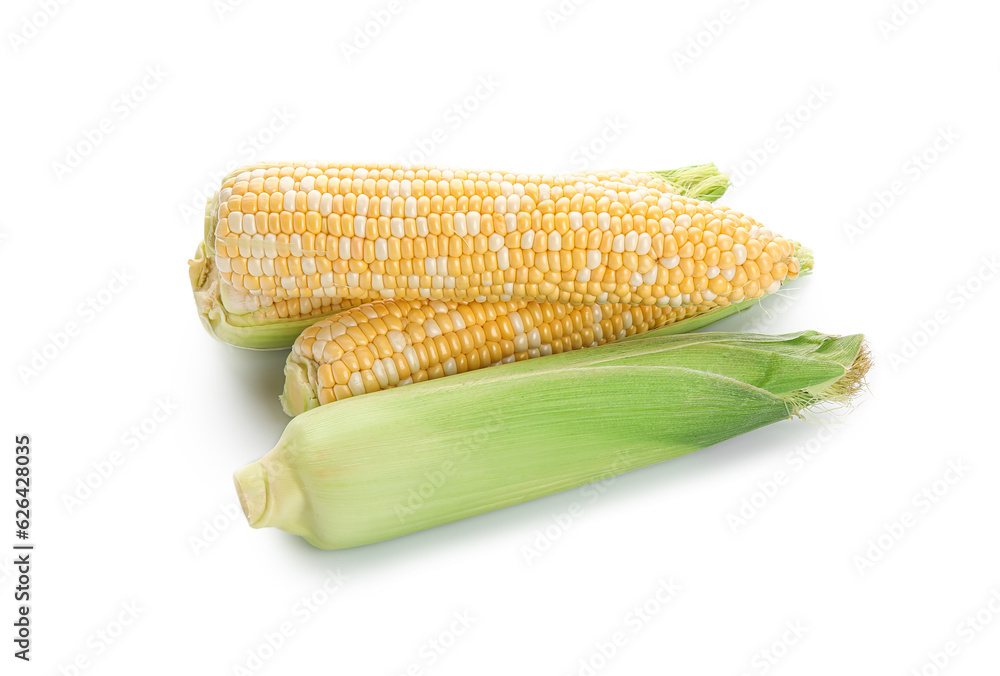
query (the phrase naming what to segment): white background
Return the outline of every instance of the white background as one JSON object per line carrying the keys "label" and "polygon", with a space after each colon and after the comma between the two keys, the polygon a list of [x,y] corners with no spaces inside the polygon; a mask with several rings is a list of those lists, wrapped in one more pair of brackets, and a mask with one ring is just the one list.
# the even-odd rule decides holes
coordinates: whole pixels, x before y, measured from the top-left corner
{"label": "white background", "polygon": [[[965,2],[880,2],[712,2],[463,3],[422,0],[347,4],[239,2],[220,14],[220,2],[70,2],[42,15],[43,2],[11,0],[2,11],[3,160],[0,164],[0,264],[6,284],[0,522],[0,617],[3,673],[528,674],[935,674],[935,658],[949,675],[983,674],[1000,663],[1000,563],[996,377],[997,280],[998,218],[994,205],[998,140],[996,3]],[[720,329],[868,334],[876,363],[859,406],[832,428],[791,420],[619,479],[595,500],[577,490],[382,544],[326,553],[278,530],[251,530],[236,510],[230,472],[268,451],[286,422],[277,402],[284,353],[247,353],[212,341],[197,321],[184,264],[200,238],[202,201],[230,162],[276,159],[419,160],[420,147],[434,163],[540,172],[601,166],[659,169],[715,160],[740,183],[722,200],[816,251],[816,273]],[[13,436],[22,432],[33,438],[33,661],[13,659]],[[127,435],[160,407],[171,411],[140,443]],[[374,14],[392,18],[364,44],[357,36]],[[293,631],[275,651],[265,641],[285,623]],[[334,594],[321,591],[332,570],[347,580]],[[663,603],[655,597],[662,580],[680,588]],[[480,78],[495,81],[494,91],[474,98]],[[600,654],[618,631],[621,644],[608,659]],[[789,458],[804,447],[817,452],[806,462]],[[52,357],[32,372],[35,350]],[[88,299],[101,297],[100,313],[86,310]],[[786,482],[762,496],[779,471]],[[70,321],[80,330],[63,342]]]}

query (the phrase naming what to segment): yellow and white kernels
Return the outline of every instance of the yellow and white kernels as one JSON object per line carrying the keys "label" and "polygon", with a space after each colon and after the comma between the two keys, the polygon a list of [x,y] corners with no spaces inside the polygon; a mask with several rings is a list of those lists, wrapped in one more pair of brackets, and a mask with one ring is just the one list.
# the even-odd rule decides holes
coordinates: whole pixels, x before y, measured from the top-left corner
{"label": "yellow and white kernels", "polygon": [[261,309],[254,311],[254,317],[260,319],[305,319],[311,317],[318,317],[361,305],[366,301],[362,299],[342,299],[314,298],[294,298],[284,299],[262,298]]}
{"label": "yellow and white kernels", "polygon": [[305,330],[292,347],[297,356],[317,363],[315,388],[321,404],[343,398],[509,362],[589,347],[655,329],[706,311],[707,307],[664,308],[617,304],[574,306],[527,301],[490,303],[425,300],[379,300],[322,320]]}
{"label": "yellow and white kernels", "polygon": [[216,245],[219,270],[227,283],[256,296],[276,298],[385,298],[501,301],[530,299],[584,305],[612,302],[678,307],[689,304],[721,305],[762,295],[799,270],[790,244],[741,213],[668,193],[670,186],[655,176],[630,172],[599,172],[584,176],[530,176],[505,173],[374,165],[344,166],[311,163],[258,166],[227,178],[220,193]]}

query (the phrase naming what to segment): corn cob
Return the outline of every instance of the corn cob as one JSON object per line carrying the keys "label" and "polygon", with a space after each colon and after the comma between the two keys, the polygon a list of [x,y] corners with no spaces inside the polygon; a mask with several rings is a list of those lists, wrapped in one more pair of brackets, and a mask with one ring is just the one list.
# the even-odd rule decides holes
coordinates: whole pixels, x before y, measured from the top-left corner
{"label": "corn cob", "polygon": [[292,417],[319,405],[367,393],[515,361],[601,345],[614,340],[669,327],[675,332],[692,331],[717,320],[740,308],[734,303],[725,308],[636,306],[617,304],[573,306],[556,303],[423,301],[380,300],[323,319],[306,329],[295,342],[285,365],[285,384],[281,400],[284,411]]}
{"label": "corn cob", "polygon": [[[190,278],[200,316],[209,333],[227,343],[254,349],[277,349],[289,347],[301,331],[322,317],[377,299],[379,295],[360,295],[356,298],[331,298],[323,297],[276,299],[266,296],[257,296],[235,289],[221,278],[215,260],[215,236],[220,207],[218,191],[206,204],[205,236],[189,265]],[[712,201],[722,195],[728,184],[727,178],[712,164],[655,172],[656,176],[666,182],[676,194]],[[224,183],[229,183],[248,168],[237,170],[224,178]]]}
{"label": "corn cob", "polygon": [[[284,347],[312,319],[376,298],[451,298],[459,300],[528,300],[548,293],[548,299],[577,304],[621,300],[662,305],[725,305],[738,299],[757,297],[798,272],[798,261],[791,255],[792,245],[731,210],[717,209],[676,192],[714,200],[724,189],[725,179],[710,165],[649,174],[605,172],[587,177],[535,177],[481,173],[482,182],[459,170],[342,167],[309,163],[252,166],[227,178],[216,204],[210,204],[206,220],[206,242],[192,263],[192,281],[207,328],[225,341],[252,347]],[[261,340],[253,332],[263,324]]]}
{"label": "corn cob", "polygon": [[341,548],[376,542],[543,496],[671,458],[798,414],[816,403],[847,400],[858,390],[869,364],[861,335],[836,337],[807,332],[782,336],[706,333],[664,337],[650,334],[600,347],[515,363],[500,369],[485,369],[320,406],[292,419],[272,452],[237,471],[234,477],[242,508],[253,528],[272,526],[302,536],[319,548]]}
{"label": "corn cob", "polygon": [[650,174],[607,172],[586,176],[542,177],[484,172],[306,163],[302,165],[266,166],[247,169],[223,183],[216,230],[216,263],[223,281],[250,295],[273,298],[428,298],[465,301],[532,300],[578,304],[613,302],[680,306],[688,294],[695,305],[721,298],[733,301],[761,295],[797,269],[791,242],[775,237],[741,214],[671,194],[667,183]]}

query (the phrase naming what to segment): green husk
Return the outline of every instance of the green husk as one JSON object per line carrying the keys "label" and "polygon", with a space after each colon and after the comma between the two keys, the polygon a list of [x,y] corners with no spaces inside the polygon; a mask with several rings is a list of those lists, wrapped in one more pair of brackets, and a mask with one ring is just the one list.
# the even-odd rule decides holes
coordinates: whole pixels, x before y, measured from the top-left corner
{"label": "green husk", "polygon": [[[200,318],[207,331],[222,342],[250,349],[288,349],[304,329],[335,312],[319,313],[304,319],[281,319],[265,318],[263,310],[244,311],[239,304],[251,299],[233,297],[236,293],[224,285],[214,267],[214,236],[218,203],[218,192],[206,205],[203,240],[189,263],[189,275]],[[713,164],[702,164],[671,170],[652,172],[670,183],[681,195],[711,201],[718,199],[728,187],[728,177]],[[226,297],[227,288],[232,297]]]}
{"label": "green husk", "polygon": [[861,334],[841,337],[804,332],[779,336],[721,333],[658,335],[481,370],[353,398],[319,407],[292,419],[272,452],[235,472],[236,489],[251,527],[276,527],[301,536],[317,547],[335,549],[377,542],[533,499],[672,458],[798,414],[825,402],[847,402],[859,389],[870,362]]}

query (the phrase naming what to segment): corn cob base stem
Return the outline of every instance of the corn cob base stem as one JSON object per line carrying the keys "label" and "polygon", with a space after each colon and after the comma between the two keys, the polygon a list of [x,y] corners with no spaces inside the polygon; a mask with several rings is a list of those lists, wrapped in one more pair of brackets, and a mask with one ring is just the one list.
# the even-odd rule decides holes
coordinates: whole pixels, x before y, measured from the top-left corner
{"label": "corn cob base stem", "polygon": [[251,313],[243,314],[229,311],[222,295],[235,292],[222,281],[214,265],[213,257],[207,252],[205,244],[201,243],[189,263],[189,274],[195,301],[201,321],[208,333],[222,342],[249,349],[266,350],[287,349],[303,330],[333,312],[296,319],[271,319],[265,322],[255,320]]}

